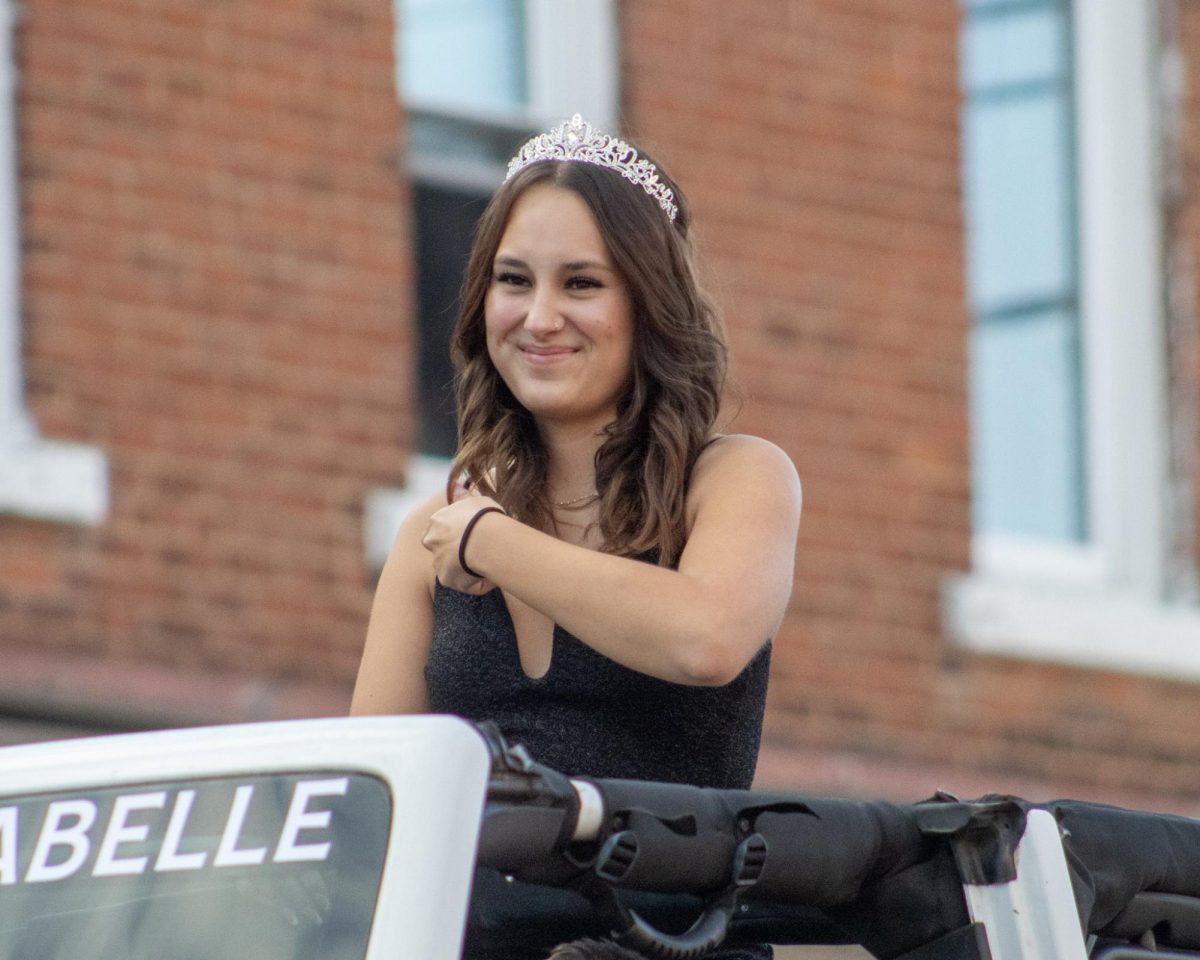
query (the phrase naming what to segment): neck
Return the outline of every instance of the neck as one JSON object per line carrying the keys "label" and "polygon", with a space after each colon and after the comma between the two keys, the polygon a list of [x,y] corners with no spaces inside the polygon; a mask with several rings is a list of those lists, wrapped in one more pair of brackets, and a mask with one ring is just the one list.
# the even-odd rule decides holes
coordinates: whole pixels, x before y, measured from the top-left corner
{"label": "neck", "polygon": [[605,439],[603,433],[593,425],[582,427],[545,424],[538,424],[548,455],[548,495],[552,501],[568,501],[593,494],[596,490],[595,464],[595,454]]}

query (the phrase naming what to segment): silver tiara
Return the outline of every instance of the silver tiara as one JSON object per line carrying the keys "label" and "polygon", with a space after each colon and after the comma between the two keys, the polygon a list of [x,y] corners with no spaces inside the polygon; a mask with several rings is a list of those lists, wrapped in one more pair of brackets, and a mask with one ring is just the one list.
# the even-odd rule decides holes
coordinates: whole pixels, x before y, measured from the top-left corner
{"label": "silver tiara", "polygon": [[641,187],[667,214],[673,222],[677,216],[677,208],[673,191],[661,180],[654,164],[638,155],[636,149],[624,141],[600,132],[576,113],[571,119],[527,141],[508,165],[506,180],[528,165],[545,160],[585,162],[609,168]]}

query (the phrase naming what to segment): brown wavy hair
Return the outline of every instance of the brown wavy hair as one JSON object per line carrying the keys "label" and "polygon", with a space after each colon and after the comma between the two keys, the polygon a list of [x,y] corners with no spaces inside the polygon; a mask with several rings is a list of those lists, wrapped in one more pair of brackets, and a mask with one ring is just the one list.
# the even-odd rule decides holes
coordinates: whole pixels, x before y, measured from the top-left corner
{"label": "brown wavy hair", "polygon": [[697,280],[688,204],[677,186],[659,167],[659,175],[674,192],[679,211],[673,222],[649,195],[613,170],[584,162],[543,161],[525,167],[498,189],[479,220],[464,280],[460,311],[451,341],[458,419],[458,449],[447,485],[448,497],[462,478],[527,524],[549,531],[555,527],[547,490],[548,456],[532,416],[514,397],[494,367],[487,350],[483,305],[493,277],[493,261],[515,201],[533,185],[550,184],[574,192],[587,204],[630,295],[633,315],[633,350],[631,379],[595,458],[596,489],[599,497],[599,527],[605,551],[667,565],[676,563],[686,540],[685,491],[691,469],[710,437],[719,409],[727,368],[727,348],[720,314]]}

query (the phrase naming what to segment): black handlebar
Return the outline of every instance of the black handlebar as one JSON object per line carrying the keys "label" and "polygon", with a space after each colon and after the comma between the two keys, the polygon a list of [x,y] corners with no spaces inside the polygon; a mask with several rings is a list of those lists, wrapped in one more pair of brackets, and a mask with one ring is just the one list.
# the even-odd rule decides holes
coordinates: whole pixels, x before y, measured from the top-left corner
{"label": "black handlebar", "polygon": [[[572,891],[591,903],[598,929],[649,956],[675,960],[697,957],[729,937],[770,935],[773,943],[860,943],[878,958],[892,958],[940,941],[962,945],[974,941],[962,884],[1003,883],[1016,877],[1015,850],[1031,808],[1049,809],[1060,825],[1083,931],[1114,934],[1116,917],[1135,927],[1140,915],[1126,909],[1143,890],[1174,895],[1171,929],[1160,924],[1160,945],[1200,951],[1200,821],[1069,801],[1035,805],[1014,797],[993,797],[968,803],[943,795],[911,805],[619,780],[588,781],[604,804],[594,836],[576,837],[581,807],[575,784],[487,731],[494,769],[482,827],[478,863],[502,872],[513,882]],[[701,903],[700,915],[686,932],[669,934],[638,903],[653,892]]]}

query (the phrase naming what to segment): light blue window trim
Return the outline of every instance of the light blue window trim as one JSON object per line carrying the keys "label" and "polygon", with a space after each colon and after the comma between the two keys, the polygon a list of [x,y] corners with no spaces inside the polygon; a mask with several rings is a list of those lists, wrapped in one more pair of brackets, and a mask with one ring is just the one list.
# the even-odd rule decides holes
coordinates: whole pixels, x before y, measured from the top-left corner
{"label": "light blue window trim", "polygon": [[[514,145],[578,112],[603,130],[617,132],[618,57],[616,0],[394,0],[397,29],[397,87],[408,116],[407,173],[415,181],[452,190],[490,194],[501,182]],[[364,508],[364,542],[368,566],[380,568],[402,519],[417,504],[444,487],[451,461],[416,451],[410,456],[405,485],[371,490]]]}
{"label": "light blue window trim", "polygon": [[15,111],[16,75],[13,41],[18,8],[9,0],[0,0],[0,513],[36,519],[94,524],[104,521],[108,511],[108,470],[105,455],[92,446],[41,438],[25,404],[21,339],[20,240]]}
{"label": "light blue window trim", "polygon": [[[982,652],[1200,681],[1200,613],[1195,606],[1167,599],[1168,434],[1159,134],[1160,58],[1157,7],[1153,0],[1082,0],[1071,5],[1073,62],[1078,282],[1075,303],[1078,318],[1084,474],[1086,478],[1086,536],[1083,540],[975,530],[971,572],[948,582],[944,593],[946,630],[959,645]],[[1042,7],[1042,3],[970,0],[970,11]],[[1070,306],[1070,298],[1057,305],[1047,301],[1040,308],[1050,312]]]}

